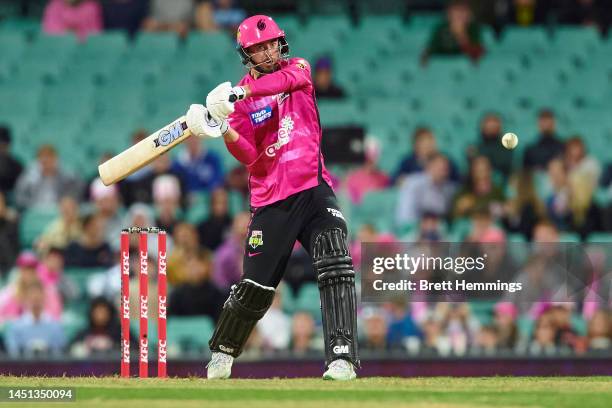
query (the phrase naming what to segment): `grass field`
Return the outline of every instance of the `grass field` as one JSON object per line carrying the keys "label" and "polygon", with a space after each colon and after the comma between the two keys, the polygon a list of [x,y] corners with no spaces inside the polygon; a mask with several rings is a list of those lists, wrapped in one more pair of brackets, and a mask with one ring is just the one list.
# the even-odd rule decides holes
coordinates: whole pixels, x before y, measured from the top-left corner
{"label": "grass field", "polygon": [[[317,379],[287,379],[207,381],[199,378],[183,379],[161,379],[79,378],[40,378],[0,376],[0,387],[75,387],[76,403],[52,403],[53,407],[72,407],[79,406],[145,408],[164,407],[232,407],[255,408],[292,407],[334,408],[345,407],[428,407],[435,408],[450,407],[493,406],[497,408],[512,407],[610,407],[612,399],[612,377],[569,378],[565,377],[549,378],[535,377],[451,378],[366,378],[346,383],[327,382]],[[19,403],[19,407],[43,405]]]}

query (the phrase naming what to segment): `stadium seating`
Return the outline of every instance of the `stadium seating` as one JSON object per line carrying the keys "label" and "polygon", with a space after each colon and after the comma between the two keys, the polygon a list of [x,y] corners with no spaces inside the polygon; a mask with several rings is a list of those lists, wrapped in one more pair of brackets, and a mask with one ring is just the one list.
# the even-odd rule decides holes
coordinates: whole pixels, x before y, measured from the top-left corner
{"label": "stadium seating", "polygon": [[[211,337],[214,330],[214,322],[209,317],[189,317],[169,316],[167,326],[168,344],[178,344],[182,352],[199,352],[208,348],[208,341]],[[151,340],[149,344],[154,344]]]}

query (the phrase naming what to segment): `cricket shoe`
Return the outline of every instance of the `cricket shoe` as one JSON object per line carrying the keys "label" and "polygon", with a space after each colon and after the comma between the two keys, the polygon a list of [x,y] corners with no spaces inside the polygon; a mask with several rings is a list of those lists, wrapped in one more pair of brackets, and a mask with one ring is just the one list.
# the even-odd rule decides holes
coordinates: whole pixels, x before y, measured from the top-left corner
{"label": "cricket shoe", "polygon": [[323,375],[323,380],[336,380],[341,381],[352,380],[356,378],[356,374],[353,365],[348,361],[341,359],[337,359],[330,363],[328,368]]}
{"label": "cricket shoe", "polygon": [[210,362],[207,365],[207,379],[226,379],[230,377],[231,371],[232,366],[234,358],[230,355],[220,352],[213,352]]}

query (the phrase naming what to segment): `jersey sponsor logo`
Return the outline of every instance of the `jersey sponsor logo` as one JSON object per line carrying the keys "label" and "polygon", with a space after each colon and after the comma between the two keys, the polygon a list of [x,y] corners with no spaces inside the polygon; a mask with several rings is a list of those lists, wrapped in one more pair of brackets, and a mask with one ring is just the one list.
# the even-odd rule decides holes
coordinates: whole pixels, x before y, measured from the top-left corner
{"label": "jersey sponsor logo", "polygon": [[303,70],[306,69],[306,61],[302,59],[298,61],[297,60],[296,66],[301,69]]}
{"label": "jersey sponsor logo", "polygon": [[272,109],[269,105],[257,111],[253,112],[249,114],[251,121],[253,125],[258,125],[263,123],[268,120],[272,117]]}
{"label": "jersey sponsor logo", "polygon": [[158,132],[158,136],[154,140],[155,147],[165,146],[169,145],[184,134],[184,132],[187,128],[186,123],[178,121],[163,129]]}
{"label": "jersey sponsor logo", "polygon": [[258,247],[263,245],[263,234],[261,230],[253,230],[249,239],[248,243],[251,248],[255,249]]}
{"label": "jersey sponsor logo", "polygon": [[278,131],[278,135],[277,142],[273,144],[268,146],[265,151],[267,156],[271,157],[275,156],[277,151],[283,146],[289,143],[291,131],[293,131],[294,123],[290,116],[287,115],[281,119],[280,127]]}
{"label": "jersey sponsor logo", "polygon": [[327,210],[330,214],[334,216],[343,219],[341,220],[345,220],[344,216],[343,215],[339,210],[332,208],[327,208]]}
{"label": "jersey sponsor logo", "polygon": [[251,257],[252,257],[262,254],[262,252],[253,252],[255,253],[248,252],[248,256]]}
{"label": "jersey sponsor logo", "polygon": [[349,352],[349,346],[347,345],[337,345],[333,347],[333,352],[336,354],[348,354]]}
{"label": "jersey sponsor logo", "polygon": [[277,103],[278,105],[282,104],[282,103],[289,95],[289,93],[282,93],[277,95]]}

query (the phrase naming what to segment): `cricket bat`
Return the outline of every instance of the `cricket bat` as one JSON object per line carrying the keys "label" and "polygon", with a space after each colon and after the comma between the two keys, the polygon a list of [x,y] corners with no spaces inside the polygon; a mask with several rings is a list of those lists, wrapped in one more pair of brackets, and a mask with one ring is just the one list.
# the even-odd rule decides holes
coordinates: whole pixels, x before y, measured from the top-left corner
{"label": "cricket bat", "polygon": [[99,174],[102,181],[106,186],[116,183],[140,169],[148,164],[164,153],[181,143],[192,135],[187,126],[185,116],[182,116],[171,123],[163,127],[143,140],[120,153],[102,164],[98,168]]}

